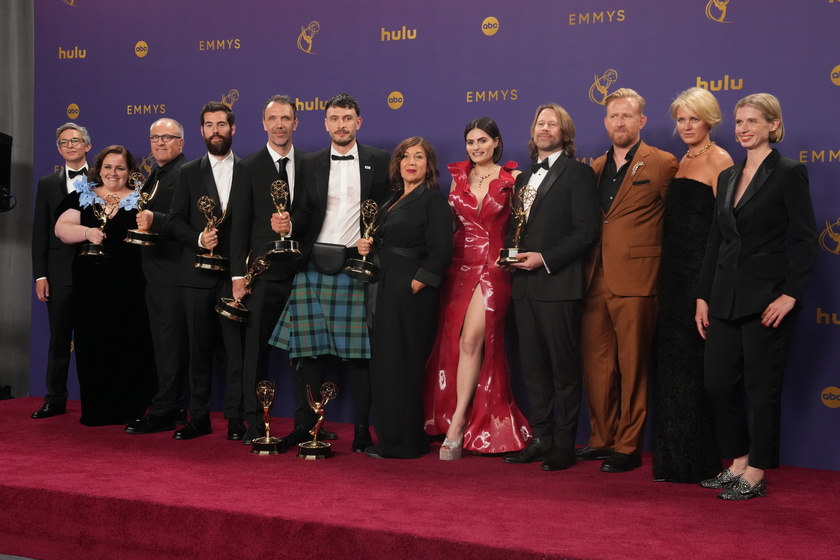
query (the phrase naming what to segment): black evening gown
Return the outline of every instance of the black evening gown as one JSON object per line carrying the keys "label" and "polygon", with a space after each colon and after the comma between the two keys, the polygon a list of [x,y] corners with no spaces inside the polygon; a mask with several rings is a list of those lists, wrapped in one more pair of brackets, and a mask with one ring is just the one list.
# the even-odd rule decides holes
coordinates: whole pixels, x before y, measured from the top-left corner
{"label": "black evening gown", "polygon": [[[428,437],[424,430],[423,383],[425,365],[434,343],[438,314],[438,286],[449,264],[452,246],[452,212],[439,192],[419,186],[403,199],[380,208],[377,246],[381,276],[375,287],[377,295],[371,338],[371,380],[373,420],[378,442],[372,450],[383,457],[408,459],[416,458],[429,451]],[[414,295],[411,290],[412,278],[428,285]]]}
{"label": "black evening gown", "polygon": [[654,451],[653,471],[655,479],[673,482],[695,483],[715,475],[720,471],[721,465],[716,446],[713,418],[704,386],[704,342],[697,330],[694,321],[696,299],[694,293],[699,276],[714,210],[714,196],[710,186],[689,178],[673,178],[665,202],[665,232],[659,281],[658,368],[655,384],[654,407]]}
{"label": "black evening gown", "polygon": [[[73,280],[75,311],[74,340],[82,410],[80,423],[90,426],[121,424],[142,417],[155,389],[156,374],[144,294],[145,282],[141,266],[139,247],[124,242],[127,230],[136,228],[136,210],[119,209],[104,229],[107,236],[103,244],[108,256],[104,258],[76,256],[73,268]],[[58,216],[70,207],[81,211],[81,224],[92,227],[100,226],[91,207],[80,209],[78,193],[70,193],[57,211]]]}

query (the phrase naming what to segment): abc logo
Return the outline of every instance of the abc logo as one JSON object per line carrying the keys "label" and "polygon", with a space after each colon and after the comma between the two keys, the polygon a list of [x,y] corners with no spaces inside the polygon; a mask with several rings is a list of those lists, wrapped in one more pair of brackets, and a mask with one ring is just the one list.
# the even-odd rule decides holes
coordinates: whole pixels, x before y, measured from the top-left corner
{"label": "abc logo", "polygon": [[68,118],[75,119],[79,116],[80,110],[78,105],[74,103],[71,103],[66,110]]}
{"label": "abc logo", "polygon": [[830,408],[840,408],[840,388],[831,386],[823,390],[821,395],[821,399],[824,405]]}
{"label": "abc logo", "polygon": [[403,104],[404,100],[403,94],[398,91],[393,91],[389,94],[387,102],[390,108],[395,110],[401,108]]}
{"label": "abc logo", "polygon": [[148,53],[148,44],[144,41],[140,41],[135,44],[134,51],[136,55],[141,58],[145,57]]}
{"label": "abc logo", "polygon": [[831,79],[832,83],[838,86],[840,86],[840,65],[837,65],[831,72]]}
{"label": "abc logo", "polygon": [[497,18],[491,16],[486,18],[482,23],[481,27],[482,31],[485,35],[490,36],[495,35],[499,29],[499,22]]}

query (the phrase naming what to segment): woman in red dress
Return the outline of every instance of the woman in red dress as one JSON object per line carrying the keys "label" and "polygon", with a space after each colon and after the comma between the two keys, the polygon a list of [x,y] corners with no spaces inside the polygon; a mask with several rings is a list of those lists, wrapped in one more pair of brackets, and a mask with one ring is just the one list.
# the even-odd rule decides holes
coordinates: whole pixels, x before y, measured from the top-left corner
{"label": "woman in red dress", "polygon": [[452,163],[448,167],[453,177],[448,200],[458,219],[453,241],[453,256],[441,297],[441,314],[435,345],[426,367],[424,398],[426,414],[425,430],[429,435],[447,434],[439,453],[442,460],[460,459],[463,449],[486,453],[501,453],[521,450],[531,437],[528,424],[513,399],[504,344],[505,320],[511,292],[509,273],[494,266],[504,241],[510,217],[510,201],[517,172],[515,161],[500,165],[503,143],[496,123],[487,116],[470,121],[465,130],[467,161]]}

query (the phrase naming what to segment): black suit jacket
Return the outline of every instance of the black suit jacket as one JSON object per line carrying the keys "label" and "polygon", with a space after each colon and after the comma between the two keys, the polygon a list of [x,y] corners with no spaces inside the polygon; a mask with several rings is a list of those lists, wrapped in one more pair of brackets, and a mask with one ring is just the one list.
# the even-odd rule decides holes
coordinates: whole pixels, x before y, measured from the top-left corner
{"label": "black suit jacket", "polygon": [[[204,270],[194,266],[196,254],[208,252],[198,246],[199,235],[206,227],[208,221],[196,205],[199,198],[206,195],[212,197],[216,204],[214,212],[216,216],[221,215],[221,204],[208,155],[181,165],[172,203],[168,227],[169,233],[186,247],[181,258],[180,273],[180,281],[182,286],[201,288],[210,288],[215,286],[221,277],[229,277],[229,272]],[[219,243],[213,252],[229,259],[231,254],[231,234],[233,217],[235,210],[237,190],[246,188],[247,174],[238,157],[234,156],[234,168],[230,195],[223,222],[217,226]]]}
{"label": "black suit jacket", "polygon": [[[730,167],[720,173],[713,221],[696,296],[709,302],[709,314],[715,317],[732,320],[759,313],[782,293],[800,300],[812,270],[818,249],[818,236],[809,189],[806,166],[782,156],[775,149],[764,160],[739,201],[738,206],[733,208],[733,199],[745,162]],[[792,255],[787,249],[788,233],[792,240]]]}
{"label": "black suit jacket", "polygon": [[[600,232],[600,215],[594,171],[588,166],[561,154],[548,171],[537,191],[520,243],[521,250],[541,253],[550,273],[542,265],[533,271],[515,270],[512,275],[512,297],[517,300],[528,296],[540,301],[578,300],[584,298],[584,260],[589,250],[597,240]],[[527,184],[532,174],[528,171],[518,175],[516,182],[516,194]],[[511,247],[516,224],[512,219],[507,238],[507,246]]]}
{"label": "black suit jacket", "polygon": [[[233,222],[232,241],[231,277],[245,276],[247,258],[250,251],[253,258],[266,253],[267,244],[280,238],[270,227],[271,216],[276,212],[270,193],[271,185],[278,177],[275,161],[266,146],[241,161],[247,173],[247,180],[244,188],[237,190],[236,211]],[[290,277],[295,273],[291,263],[272,261],[269,270],[262,275],[266,278],[285,279]],[[303,152],[295,148],[294,155],[295,183],[300,182]]]}
{"label": "black suit jacket", "polygon": [[34,279],[46,277],[50,284],[58,286],[72,286],[72,264],[77,246],[63,244],[55,235],[54,228],[57,217],[55,213],[58,206],[67,194],[66,185],[66,167],[62,166],[61,171],[40,178],[37,188],[32,235],[32,259],[33,275]]}
{"label": "black suit jacket", "polygon": [[[292,215],[292,237],[300,241],[302,256],[301,264],[305,263],[324,222],[326,211],[330,166],[330,148],[307,154],[302,159],[301,173],[296,181]],[[360,205],[363,200],[372,199],[380,203],[390,191],[388,173],[390,157],[386,151],[373,147],[358,144],[361,187]],[[360,218],[360,237],[362,225]]]}
{"label": "black suit jacket", "polygon": [[148,286],[180,286],[179,269],[184,248],[181,243],[167,234],[170,217],[169,213],[179,173],[180,167],[187,161],[183,153],[167,164],[156,173],[163,173],[156,181],[157,187],[153,184],[154,172],[144,186],[142,191],[150,193],[154,192],[154,196],[148,204],[145,209],[153,212],[154,217],[151,228],[152,232],[160,234],[154,246],[141,248],[143,270]]}

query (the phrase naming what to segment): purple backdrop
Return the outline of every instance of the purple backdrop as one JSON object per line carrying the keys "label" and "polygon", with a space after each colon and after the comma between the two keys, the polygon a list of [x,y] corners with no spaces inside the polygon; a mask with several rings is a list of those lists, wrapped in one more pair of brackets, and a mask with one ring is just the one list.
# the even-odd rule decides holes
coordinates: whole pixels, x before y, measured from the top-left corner
{"label": "purple backdrop", "polygon": [[[300,102],[295,144],[308,152],[327,146],[320,105],[332,95],[346,90],[361,102],[363,122],[359,141],[389,149],[410,135],[426,135],[436,147],[443,172],[446,162],[464,159],[462,132],[467,121],[486,114],[498,121],[508,147],[505,157],[526,165],[528,130],[536,105],[556,101],[570,111],[577,128],[578,157],[590,162],[609,147],[602,123],[604,92],[631,86],[647,98],[648,123],[642,135],[648,143],[680,155],[685,147],[674,134],[666,109],[677,93],[696,84],[714,91],[726,115],[715,140],[738,160],[744,155],[733,139],[731,109],[744,94],[767,91],[778,95],[784,108],[787,136],[779,151],[808,164],[818,224],[823,228],[823,246],[800,316],[785,383],[782,457],[785,464],[840,470],[840,377],[837,372],[840,296],[834,286],[840,268],[840,203],[836,177],[840,161],[837,104],[840,93],[840,59],[837,36],[840,0],[793,3],[781,0],[753,0],[696,0],[666,3],[653,0],[546,0],[462,2],[443,1],[338,3],[326,0],[295,3],[275,0],[227,1],[173,1],[43,0],[36,3],[36,175],[50,174],[61,161],[54,147],[54,129],[71,118],[91,130],[94,153],[110,143],[125,144],[139,159],[149,156],[148,126],[163,115],[186,125],[186,155],[191,159],[204,153],[196,118],[204,101],[230,101],[238,118],[233,150],[244,157],[266,143],[259,116],[263,101],[275,93],[287,93]],[[45,308],[33,298],[31,394],[43,394],[47,326]],[[280,388],[288,387],[286,360],[279,352],[274,358]],[[335,403],[333,418],[349,418],[349,390]],[[291,414],[291,397],[283,395],[274,414]]]}

